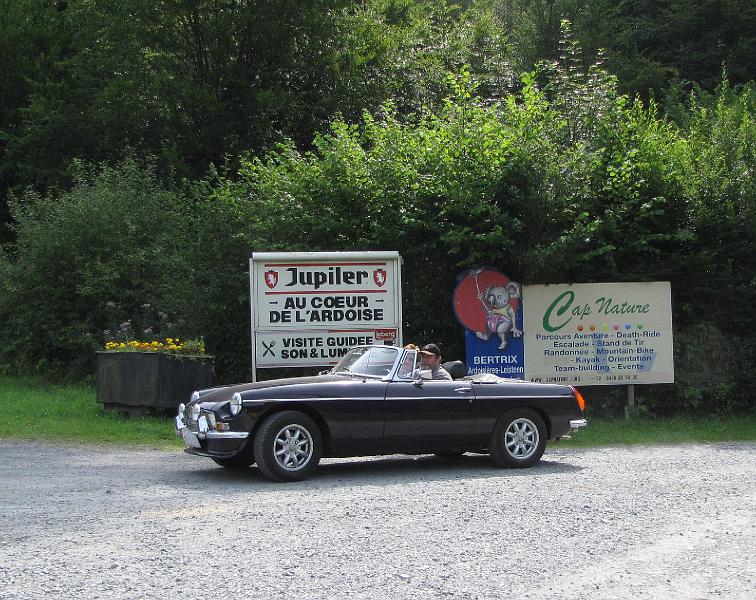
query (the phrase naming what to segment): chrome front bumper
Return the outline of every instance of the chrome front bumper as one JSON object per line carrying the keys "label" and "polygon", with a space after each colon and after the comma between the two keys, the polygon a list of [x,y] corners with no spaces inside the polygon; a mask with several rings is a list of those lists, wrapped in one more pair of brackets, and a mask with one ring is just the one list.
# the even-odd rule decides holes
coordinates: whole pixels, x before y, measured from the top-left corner
{"label": "chrome front bumper", "polygon": [[570,420],[570,428],[571,432],[583,427],[587,426],[587,420],[583,419],[579,419],[575,420]]}
{"label": "chrome front bumper", "polygon": [[197,423],[197,431],[190,429],[184,420],[182,415],[178,414],[175,418],[175,431],[178,437],[183,438],[185,442],[189,447],[198,449],[201,448],[200,440],[207,439],[219,440],[238,439],[245,439],[249,436],[249,432],[237,431],[214,431],[209,429],[207,421],[204,417],[200,417]]}

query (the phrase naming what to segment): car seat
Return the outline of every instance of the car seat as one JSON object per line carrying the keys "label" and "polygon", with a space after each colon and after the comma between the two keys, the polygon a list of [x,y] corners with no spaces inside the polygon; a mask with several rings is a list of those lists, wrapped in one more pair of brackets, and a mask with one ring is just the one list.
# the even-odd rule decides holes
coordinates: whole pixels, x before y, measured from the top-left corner
{"label": "car seat", "polygon": [[449,361],[442,364],[442,367],[451,375],[452,379],[460,379],[466,376],[466,368],[463,362],[458,360],[453,361]]}

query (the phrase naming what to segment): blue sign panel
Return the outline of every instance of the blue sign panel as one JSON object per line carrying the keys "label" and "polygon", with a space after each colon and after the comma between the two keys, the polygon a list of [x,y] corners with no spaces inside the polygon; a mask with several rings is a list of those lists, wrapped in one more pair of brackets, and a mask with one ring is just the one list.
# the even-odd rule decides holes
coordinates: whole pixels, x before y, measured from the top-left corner
{"label": "blue sign panel", "polygon": [[521,379],[525,378],[524,358],[522,294],[520,284],[509,280],[505,275],[491,268],[481,267],[461,273],[457,278],[458,283],[453,295],[454,313],[465,329],[467,373],[491,373],[501,377]]}

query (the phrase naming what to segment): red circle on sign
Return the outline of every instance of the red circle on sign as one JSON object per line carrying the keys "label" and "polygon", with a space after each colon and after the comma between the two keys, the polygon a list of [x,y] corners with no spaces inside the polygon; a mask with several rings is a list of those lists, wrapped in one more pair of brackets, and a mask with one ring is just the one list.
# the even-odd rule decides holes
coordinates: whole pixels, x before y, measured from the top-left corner
{"label": "red circle on sign", "polygon": [[[462,276],[453,293],[453,308],[457,319],[463,327],[473,332],[486,332],[486,323],[487,313],[478,295],[483,294],[490,286],[504,286],[510,282],[507,276],[493,269],[485,268],[471,270]],[[519,301],[512,297],[510,303],[516,313],[519,306]]]}

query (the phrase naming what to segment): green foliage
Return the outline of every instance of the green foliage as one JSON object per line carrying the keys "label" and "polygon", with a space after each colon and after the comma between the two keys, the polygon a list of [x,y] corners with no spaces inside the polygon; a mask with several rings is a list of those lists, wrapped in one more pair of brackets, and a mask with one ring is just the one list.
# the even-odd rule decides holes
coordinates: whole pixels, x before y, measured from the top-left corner
{"label": "green foliage", "polygon": [[176,195],[160,188],[153,172],[127,160],[117,168],[105,167],[97,170],[78,163],[74,175],[76,184],[71,192],[43,197],[31,192],[11,204],[17,241],[11,253],[3,256],[0,271],[0,331],[5,342],[0,352],[4,362],[75,377],[91,372],[94,349],[101,347],[114,324],[127,322],[139,328],[139,335],[170,334],[176,326],[165,312],[151,308],[171,293],[171,274],[166,268],[166,257],[182,243],[176,236]]}
{"label": "green foliage", "polygon": [[496,4],[501,21],[505,24],[515,66],[521,70],[530,69],[540,61],[556,59],[560,55],[561,31],[560,21],[567,18],[573,25],[574,31],[592,61],[601,58],[606,67],[619,78],[619,90],[626,93],[659,98],[669,84],[680,84],[688,89],[694,84],[710,91],[716,88],[723,65],[731,74],[733,81],[741,85],[753,79],[756,60],[756,8],[750,0],[500,0]]}
{"label": "green foliage", "polygon": [[240,2],[151,2],[95,0],[84,2],[40,2],[32,0],[0,0],[0,52],[4,64],[0,79],[0,241],[10,240],[8,198],[32,185],[41,195],[52,189],[68,190],[75,183],[67,169],[72,159],[116,164],[130,154],[156,157],[156,172],[163,182],[204,177],[208,166],[249,151],[259,157],[286,137],[302,150],[311,148],[314,134],[325,131],[336,114],[349,123],[358,121],[364,109],[373,113],[390,100],[402,116],[428,108],[438,109],[447,93],[445,75],[467,66],[481,98],[492,103],[519,87],[519,74],[533,70],[542,60],[556,60],[563,51],[563,19],[569,19],[590,63],[602,60],[618,78],[619,90],[662,98],[670,84],[686,91],[697,85],[712,92],[724,64],[734,83],[753,80],[756,10],[750,0],[665,0],[660,2],[601,0],[370,0],[355,3],[343,0]]}
{"label": "green foliage", "polygon": [[690,332],[706,331],[710,324],[720,330],[728,342],[720,360],[715,360],[718,372],[712,384],[718,386],[720,396],[727,399],[722,405],[736,409],[751,405],[756,389],[752,368],[756,361],[756,339],[752,334],[754,327],[753,307],[756,302],[756,252],[754,248],[756,237],[756,179],[753,174],[756,161],[756,93],[752,85],[737,91],[723,81],[715,94],[708,98],[691,100],[689,131],[681,162],[686,174],[684,184],[689,206],[689,225],[693,234],[684,262],[680,267],[680,281],[695,281],[696,285],[679,285],[680,324]]}
{"label": "green foliage", "polygon": [[[222,381],[247,378],[250,364],[247,261],[250,251],[398,250],[403,258],[404,334],[410,341],[439,340],[449,358],[463,355],[462,336],[450,309],[456,273],[477,264],[495,265],[522,283],[667,280],[672,281],[678,385],[654,387],[640,404],[649,413],[684,410],[727,413],[752,410],[754,271],[754,96],[751,87],[733,88],[724,80],[714,95],[699,94],[677,109],[675,123],[661,116],[657,105],[620,95],[616,78],[588,59],[571,36],[568,23],[563,23],[558,57],[523,75],[520,90],[494,100],[492,81],[464,66],[443,77],[444,97],[408,114],[405,102],[385,101],[375,110],[333,119],[306,151],[292,138],[264,153],[248,152],[178,193],[159,185],[155,168],[142,168],[130,160],[101,170],[77,164],[72,191],[42,196],[31,191],[12,204],[17,243],[0,253],[0,333],[6,341],[0,359],[22,366],[87,373],[93,349],[117,329],[161,335],[204,335]],[[415,2],[368,5],[398,27],[419,27],[444,48],[464,48],[453,56],[462,57],[475,45],[434,37],[448,20],[462,24],[473,12],[432,10],[428,22],[415,14]],[[429,56],[438,57],[433,45],[416,49],[413,60]],[[486,11],[472,31],[495,17]],[[607,393],[606,410],[611,411],[617,398]]]}
{"label": "green foliage", "polygon": [[720,418],[683,416],[662,418],[636,417],[627,420],[621,419],[589,418],[589,426],[574,434],[571,440],[565,443],[563,447],[595,447],[629,445],[734,442],[738,441],[749,442],[756,440],[756,415]]}
{"label": "green foliage", "polygon": [[77,384],[67,385],[52,385],[36,378],[22,378],[0,374],[0,409],[6,417],[0,424],[0,439],[11,439],[77,442],[103,444],[138,445],[169,449],[182,447],[180,440],[175,436],[171,419],[153,417],[128,418],[114,413],[103,413],[102,407],[96,401],[94,386]]}
{"label": "green foliage", "polygon": [[72,159],[118,162],[131,152],[157,157],[158,174],[164,179],[202,177],[210,163],[220,164],[226,156],[238,156],[245,151],[262,152],[285,136],[307,148],[315,132],[324,129],[334,114],[357,120],[364,109],[375,109],[388,98],[398,99],[408,111],[427,101],[439,101],[444,74],[470,61],[480,69],[480,77],[494,87],[512,76],[503,61],[506,50],[488,1],[465,8],[454,3],[402,0],[373,0],[357,3],[342,0],[241,2],[150,2],[97,0],[65,3],[59,11],[50,3],[0,1],[5,19],[0,27],[0,45],[7,67],[0,76],[1,89],[12,91],[0,97],[0,221],[6,222],[4,191],[32,184],[43,192],[52,187],[68,188],[73,183],[66,169]]}
{"label": "green foliage", "polygon": [[[617,96],[612,80],[595,67],[583,75],[561,64],[541,73],[551,81],[547,92],[539,88],[533,75],[525,77],[523,93],[491,106],[481,103],[468,71],[447,80],[451,92],[439,112],[427,111],[405,121],[390,103],[376,116],[365,114],[359,126],[336,119],[329,134],[317,137],[312,152],[299,153],[292,144],[284,145],[263,160],[244,161],[237,180],[226,179],[222,187],[226,200],[247,213],[248,227],[275,249],[304,250],[375,249],[389,247],[398,249],[405,260],[405,332],[410,339],[458,339],[449,306],[456,272],[478,263],[505,265],[510,276],[533,283],[566,276],[572,281],[593,279],[597,273],[612,279],[619,268],[627,278],[648,277],[649,261],[656,262],[655,277],[666,274],[662,258],[668,247],[679,248],[686,238],[680,231],[684,205],[670,152],[676,141],[674,129],[656,119],[653,112]],[[461,354],[460,343],[450,345],[450,352]]]}

